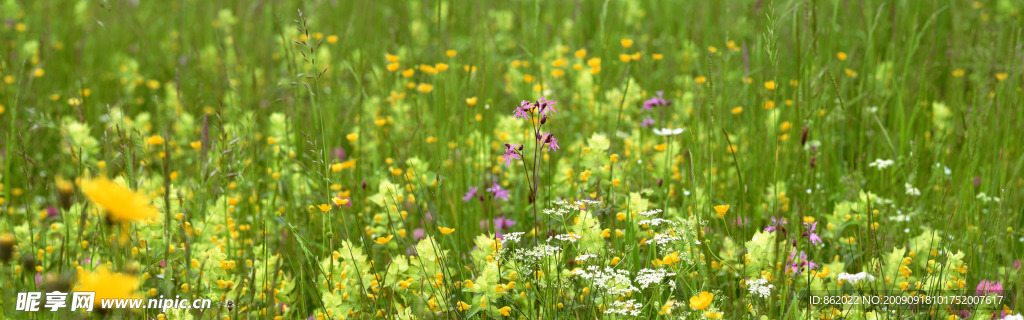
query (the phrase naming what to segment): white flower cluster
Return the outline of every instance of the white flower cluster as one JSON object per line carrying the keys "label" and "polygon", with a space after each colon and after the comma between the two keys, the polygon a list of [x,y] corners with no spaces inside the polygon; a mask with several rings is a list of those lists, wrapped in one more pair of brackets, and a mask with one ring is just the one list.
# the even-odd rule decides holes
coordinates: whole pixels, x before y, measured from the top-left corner
{"label": "white flower cluster", "polygon": [[841,273],[837,275],[837,279],[841,281],[846,281],[852,283],[850,284],[855,284],[860,281],[864,280],[873,281],[875,277],[865,272],[861,272],[855,274]]}
{"label": "white flower cluster", "polygon": [[547,208],[543,210],[543,214],[544,213],[548,215],[552,215],[553,214],[559,216],[563,216],[566,214],[570,213],[570,210],[568,210],[564,208]]}
{"label": "white flower cluster", "polygon": [[608,314],[616,314],[634,316],[639,316],[641,312],[642,307],[642,303],[638,303],[633,299],[625,301],[615,301],[611,303],[611,308],[609,308],[603,313]]}
{"label": "white flower cluster", "polygon": [[673,226],[677,223],[675,222],[670,220],[659,218],[654,218],[656,219],[643,220],[638,222],[638,225],[649,225],[653,227],[660,226],[658,225],[665,223]]}
{"label": "white flower cluster", "polygon": [[994,202],[998,203],[1002,200],[998,197],[993,197],[989,196],[983,192],[982,192],[978,194],[977,193],[976,199],[980,200],[985,203]]}
{"label": "white flower cluster", "polygon": [[660,209],[656,209],[652,210],[644,211],[639,212],[640,215],[647,217],[648,217],[659,213],[663,211]]}
{"label": "white flower cluster", "polygon": [[881,170],[891,166],[894,164],[894,160],[890,160],[876,159],[875,161],[869,164],[869,167],[873,167],[878,169]]}
{"label": "white flower cluster", "polygon": [[598,255],[590,254],[584,254],[575,258],[576,262],[585,261],[592,258],[596,258],[597,256]]}
{"label": "white flower cluster", "polygon": [[589,266],[584,269],[577,269],[573,270],[572,274],[593,282],[594,287],[601,289],[611,295],[620,295],[640,291],[632,285],[630,274],[627,270],[619,270],[607,266],[602,269],[597,266]]}
{"label": "white flower cluster", "polygon": [[652,239],[652,241],[656,243],[658,245],[663,245],[668,244],[672,242],[682,239],[679,237],[668,234],[660,233],[655,235]]}
{"label": "white flower cluster", "polygon": [[758,278],[748,283],[748,288],[750,295],[755,296],[753,295],[759,296],[762,298],[767,298],[769,297],[774,286],[767,282],[769,281],[763,278]]}
{"label": "white flower cluster", "polygon": [[511,232],[513,233],[505,234],[502,240],[502,241],[503,246],[506,242],[510,241],[516,243],[520,242],[522,235],[526,233],[524,232]]}
{"label": "white flower cluster", "polygon": [[662,282],[667,277],[671,277],[676,274],[668,272],[664,269],[651,269],[645,268],[640,270],[636,277],[636,282],[640,284],[640,288],[644,289],[653,284],[657,284]]}
{"label": "white flower cluster", "polygon": [[[583,237],[574,233],[568,233],[566,234],[562,234],[556,235],[552,238],[554,238],[561,241],[571,242],[575,242],[582,238]],[[550,241],[551,237],[547,240]]]}
{"label": "white flower cluster", "polygon": [[575,211],[580,211],[580,208],[584,208],[588,205],[596,205],[602,203],[599,201],[587,199],[583,199],[581,200],[577,200],[571,203],[567,201],[563,200],[559,200],[554,203],[559,207],[555,208],[547,208],[543,210],[543,213],[550,215],[564,216],[565,215]]}
{"label": "white flower cluster", "polygon": [[535,247],[528,249],[516,249],[514,253],[514,257],[523,257],[534,261],[538,261],[546,257],[553,256],[562,250],[561,248],[544,244],[542,244]]}
{"label": "white flower cluster", "polygon": [[920,196],[921,194],[920,190],[909,183],[905,183],[906,194],[912,196]]}

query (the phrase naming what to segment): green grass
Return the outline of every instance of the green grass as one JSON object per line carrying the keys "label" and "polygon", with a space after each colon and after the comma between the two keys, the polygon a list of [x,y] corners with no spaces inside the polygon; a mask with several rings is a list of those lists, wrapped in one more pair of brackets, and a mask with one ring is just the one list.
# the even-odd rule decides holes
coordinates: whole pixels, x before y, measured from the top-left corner
{"label": "green grass", "polygon": [[[988,319],[994,310],[1023,308],[1020,262],[1024,248],[1024,176],[1019,128],[1024,125],[1020,1],[327,1],[0,1],[0,200],[0,232],[16,240],[0,244],[1,273],[0,318],[157,318],[158,310],[15,312],[17,292],[39,291],[34,277],[69,292],[97,262],[136,281],[138,297],[213,298],[212,310],[167,310],[169,319],[324,318],[497,318],[550,319],[627,317],[607,313],[616,301],[636,300],[640,318],[851,318],[943,318],[967,315],[943,306],[881,310],[807,305],[807,295],[879,293],[938,296],[973,295],[980,280],[1001,282],[1003,303],[969,306],[972,319]],[[104,176],[149,197],[160,213],[154,221],[116,223],[80,189],[81,181]],[[551,151],[533,142],[534,124],[511,118],[517,105],[543,97],[559,103],[540,131],[553,133],[562,149]],[[628,295],[609,292],[594,279],[572,274],[589,266],[622,270],[638,289]],[[516,221],[501,233],[525,232],[520,242],[506,241],[501,252],[493,252],[495,226],[480,223],[501,217]],[[785,272],[792,247],[820,266],[813,271]],[[645,128],[643,103],[660,91],[673,103],[650,112],[654,125]],[[524,144],[523,159],[506,168],[501,160],[505,143]],[[642,290],[635,278],[644,269],[675,273]],[[584,199],[598,201],[560,217],[543,210]],[[641,226],[642,211],[655,209],[675,226]],[[878,278],[869,284],[840,283],[836,275],[864,271]],[[534,262],[522,252],[546,243],[562,251]],[[770,278],[771,297],[750,295],[747,284],[758,278]],[[814,245],[799,233],[813,220],[824,245]],[[708,309],[695,310],[691,296],[714,293]],[[785,219],[788,233],[763,231],[773,219]],[[496,183],[510,192],[507,201],[496,199],[487,189]],[[681,237],[664,245],[650,245],[657,232]],[[59,191],[57,177],[76,182],[71,194]],[[684,128],[680,135],[660,136],[652,128]],[[570,232],[581,237],[576,243],[550,239]],[[877,158],[894,161],[887,169],[870,166]],[[682,259],[663,265],[658,263],[674,252]],[[336,198],[351,201],[321,212]],[[461,199],[472,188],[479,188],[475,199]],[[730,205],[722,218],[712,207]]]}

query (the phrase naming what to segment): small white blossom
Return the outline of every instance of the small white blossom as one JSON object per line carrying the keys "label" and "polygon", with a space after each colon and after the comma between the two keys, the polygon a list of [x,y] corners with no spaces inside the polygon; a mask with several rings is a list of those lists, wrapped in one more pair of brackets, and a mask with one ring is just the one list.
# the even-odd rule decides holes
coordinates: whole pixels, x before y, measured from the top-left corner
{"label": "small white blossom", "polygon": [[591,254],[585,254],[578,256],[575,260],[579,262],[580,261],[585,261],[589,259],[597,257],[597,255]]}
{"label": "small white blossom", "polygon": [[914,186],[909,183],[905,183],[906,194],[912,196],[920,196],[921,193],[919,189],[915,188]]}
{"label": "small white blossom", "polygon": [[638,225],[643,225],[658,226],[663,223],[675,226],[676,222],[669,220],[658,218],[653,219],[640,221],[639,220]]}
{"label": "small white blossom", "polygon": [[762,298],[768,298],[770,295],[774,285],[770,284],[767,280],[763,278],[759,278],[752,281],[748,283],[748,289],[751,296],[756,295]]}
{"label": "small white blossom", "polygon": [[684,132],[684,128],[678,128],[674,129],[664,128],[658,129],[660,128],[654,128],[654,133],[661,136],[669,136],[676,135],[680,134]]}
{"label": "small white blossom", "polygon": [[648,217],[659,213],[663,211],[660,209],[656,209],[652,210],[644,211],[639,212],[640,215],[647,217]]}
{"label": "small white blossom", "polygon": [[636,282],[640,284],[640,288],[644,289],[653,284],[661,283],[666,277],[671,277],[675,275],[675,273],[670,273],[663,269],[656,269],[656,270],[644,268],[645,269],[640,270],[636,277]]}
{"label": "small white blossom", "polygon": [[523,232],[511,232],[513,233],[505,234],[502,240],[502,244],[504,245],[505,243],[510,241],[516,243],[520,242],[521,238],[522,235],[526,233]]}
{"label": "small white blossom", "polygon": [[639,316],[643,305],[634,301],[636,300],[632,299],[625,301],[615,301],[611,303],[611,308],[609,308],[603,313],[608,314],[616,314],[634,316]]}
{"label": "small white blossom", "polygon": [[873,167],[878,169],[881,170],[891,166],[894,164],[894,160],[890,160],[876,159],[875,161],[869,164],[869,167]]}
{"label": "small white blossom", "polygon": [[[563,234],[555,235],[554,238],[561,241],[574,242],[582,238],[581,236],[573,233],[566,233],[568,234]],[[550,237],[549,240],[550,242]]]}
{"label": "small white blossom", "polygon": [[854,284],[862,280],[874,281],[875,277],[865,272],[861,272],[856,274],[841,273],[837,275],[837,279],[843,281],[843,280]]}

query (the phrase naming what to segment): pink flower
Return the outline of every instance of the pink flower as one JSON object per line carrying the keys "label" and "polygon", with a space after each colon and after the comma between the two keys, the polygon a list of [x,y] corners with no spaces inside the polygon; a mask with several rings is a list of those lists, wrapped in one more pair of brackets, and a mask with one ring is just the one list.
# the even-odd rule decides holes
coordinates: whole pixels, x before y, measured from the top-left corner
{"label": "pink flower", "polygon": [[1000,295],[1003,289],[1001,282],[982,280],[979,284],[976,289],[976,296],[985,296],[991,294]]}
{"label": "pink flower", "polygon": [[510,192],[509,190],[505,190],[500,187],[501,186],[496,183],[486,190],[490,192],[494,193],[494,197],[495,199],[499,199],[499,198],[505,201],[508,201],[508,199]]}
{"label": "pink flower", "polygon": [[519,106],[514,110],[514,118],[518,119],[521,118],[524,120],[529,120],[529,111],[533,106],[529,101],[523,100]]}
{"label": "pink flower", "polygon": [[477,195],[476,193],[477,189],[476,187],[469,187],[469,190],[462,199],[464,202],[468,202],[469,201]]}
{"label": "pink flower", "polygon": [[506,167],[510,167],[514,160],[520,160],[521,158],[517,151],[523,147],[520,145],[515,144],[511,144],[505,143],[505,151],[502,157],[503,157]]}

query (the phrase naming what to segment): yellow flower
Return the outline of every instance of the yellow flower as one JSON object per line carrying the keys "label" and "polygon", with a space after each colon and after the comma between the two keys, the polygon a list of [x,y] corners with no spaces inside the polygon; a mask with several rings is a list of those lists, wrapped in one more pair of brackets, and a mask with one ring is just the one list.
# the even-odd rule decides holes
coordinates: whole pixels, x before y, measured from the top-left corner
{"label": "yellow flower", "polygon": [[402,71],[402,76],[408,78],[413,76],[415,72],[415,69],[410,69],[412,68]]}
{"label": "yellow flower", "polygon": [[393,235],[389,235],[386,237],[380,237],[373,241],[376,243],[381,245],[385,245],[389,243],[393,237]]}
{"label": "yellow flower", "polygon": [[776,84],[775,81],[766,81],[764,84],[765,88],[769,90],[773,90],[776,88]]}
{"label": "yellow flower", "polygon": [[80,292],[95,292],[94,307],[100,307],[100,302],[109,299],[127,299],[140,298],[136,291],[140,281],[136,277],[123,274],[110,272],[105,266],[101,266],[96,272],[91,272],[80,270],[73,291]]}
{"label": "yellow flower", "polygon": [[766,109],[771,109],[775,107],[775,105],[774,101],[769,100],[769,101],[764,102],[763,106],[765,110]]}
{"label": "yellow flower", "polygon": [[722,319],[723,317],[723,313],[719,312],[709,311],[707,311],[703,313],[704,316],[710,319]]}
{"label": "yellow flower", "polygon": [[655,53],[651,55],[654,60],[659,60],[663,59],[663,54]]}
{"label": "yellow flower", "polygon": [[330,35],[327,37],[327,41],[329,44],[333,44],[337,42],[338,40],[338,36],[334,35]]}
{"label": "yellow flower", "polygon": [[631,58],[631,56],[627,54],[621,54],[620,53],[619,58],[622,62],[629,62]]}
{"label": "yellow flower", "polygon": [[838,52],[837,54],[837,58],[841,61],[845,61],[847,58],[847,54],[844,52]]}
{"label": "yellow flower", "polygon": [[713,46],[709,46],[708,49],[709,52],[712,53],[717,53],[717,48]]}
{"label": "yellow flower", "polygon": [[667,315],[671,313],[671,310],[675,301],[676,300],[669,300],[660,308],[659,315]]}
{"label": "yellow flower", "polygon": [[478,98],[474,96],[474,97],[467,98],[465,101],[469,106],[474,106],[477,104]]}
{"label": "yellow flower", "polygon": [[511,316],[511,312],[510,314],[511,308],[508,306],[506,306],[501,308],[500,307],[499,311],[502,316],[507,316],[505,317]]}
{"label": "yellow flower", "polygon": [[845,69],[845,72],[847,76],[851,77],[855,77],[857,76],[857,72],[851,69]]}
{"label": "yellow flower", "polygon": [[691,297],[689,300],[690,307],[696,310],[703,310],[709,307],[709,306],[713,300],[713,294],[705,291],[699,294],[699,295]]}
{"label": "yellow flower", "polygon": [[326,204],[321,204],[317,206],[321,211],[325,213],[329,211],[330,211],[331,207],[330,205]]}
{"label": "yellow flower", "polygon": [[961,77],[965,75],[965,70],[961,69],[956,69],[952,71],[952,76],[957,77]]}
{"label": "yellow flower", "polygon": [[145,195],[135,192],[124,186],[109,180],[105,177],[101,177],[96,179],[83,180],[81,183],[81,188],[88,198],[101,207],[106,210],[109,219],[116,222],[127,221],[141,221],[158,217],[158,209],[151,204],[151,200]]}
{"label": "yellow flower", "polygon": [[817,273],[816,276],[820,278],[824,278],[828,276],[830,273],[830,267],[826,265],[826,266],[823,267],[821,272]]}
{"label": "yellow flower", "polygon": [[386,69],[391,72],[397,71],[400,65],[398,64],[400,63],[389,63],[388,65],[387,63]]}
{"label": "yellow flower", "polygon": [[574,52],[574,56],[580,59],[581,59],[585,58],[587,53],[586,49],[580,49]]}
{"label": "yellow flower", "polygon": [[707,78],[703,76],[699,76],[695,78],[695,80],[697,83],[698,84],[702,84],[706,82],[707,80]]}
{"label": "yellow flower", "polygon": [[435,65],[434,68],[439,72],[447,71],[449,69],[449,65],[444,63],[439,63]]}
{"label": "yellow flower", "polygon": [[424,83],[422,83],[417,86],[417,90],[422,93],[428,93],[432,91],[433,89],[433,85]]}
{"label": "yellow flower", "polygon": [[388,62],[398,62],[400,59],[400,57],[396,55],[388,54],[386,54],[385,57]]}
{"label": "yellow flower", "polygon": [[1004,81],[1008,76],[1008,74],[1006,73],[997,73],[996,76],[997,80],[1000,81]]}
{"label": "yellow flower", "polygon": [[344,199],[336,197],[332,199],[332,201],[335,205],[340,206],[348,204],[350,202],[349,199]]}
{"label": "yellow flower", "polygon": [[158,135],[154,135],[146,139],[146,143],[154,146],[161,145],[163,144],[165,140],[161,137]]}
{"label": "yellow flower", "polygon": [[438,227],[438,229],[443,235],[447,235],[450,234],[456,230],[453,228],[442,227]]}
{"label": "yellow flower", "polygon": [[461,311],[465,311],[469,309],[470,307],[468,304],[462,301],[460,301],[456,304],[458,305],[458,310]]}
{"label": "yellow flower", "polygon": [[732,114],[737,115],[743,112],[743,107],[736,107],[731,110],[731,112]]}
{"label": "yellow flower", "polygon": [[667,143],[662,143],[664,144],[659,144],[654,146],[654,148],[655,150],[661,152],[659,151],[664,151],[667,147]]}
{"label": "yellow flower", "polygon": [[621,45],[625,48],[630,48],[633,44],[633,40],[631,39],[625,39],[625,38],[620,40]]}
{"label": "yellow flower", "polygon": [[446,56],[451,57],[455,57],[457,55],[457,51],[455,50],[448,50],[444,53],[446,53]]}
{"label": "yellow flower", "polygon": [[723,218],[730,207],[727,203],[726,205],[718,205],[714,207],[714,209],[718,214],[718,218]]}

